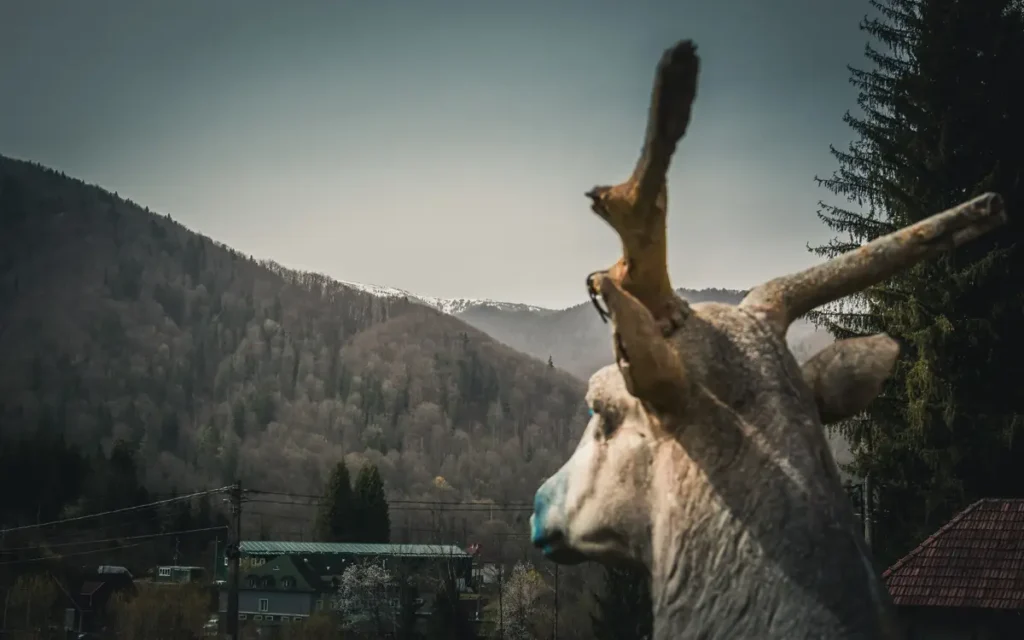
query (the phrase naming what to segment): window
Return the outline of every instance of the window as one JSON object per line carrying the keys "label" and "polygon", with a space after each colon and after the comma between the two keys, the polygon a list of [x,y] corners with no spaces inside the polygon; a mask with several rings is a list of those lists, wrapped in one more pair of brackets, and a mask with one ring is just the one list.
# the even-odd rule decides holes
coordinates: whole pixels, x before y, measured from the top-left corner
{"label": "window", "polygon": [[256,621],[262,621],[262,616],[258,614],[257,614],[253,616],[253,620]]}
{"label": "window", "polygon": [[163,577],[170,577],[171,573],[171,571],[169,567],[160,567],[158,570],[158,576]]}
{"label": "window", "polygon": [[267,598],[260,598],[258,601],[259,612],[265,612],[269,611],[269,602]]}
{"label": "window", "polygon": [[245,620],[247,617],[245,613],[241,613],[238,615],[238,619],[241,620]]}
{"label": "window", "polygon": [[324,601],[321,599],[317,599],[315,605],[316,611],[323,611],[324,605]]}
{"label": "window", "polygon": [[266,615],[265,617],[264,615],[264,620],[267,621],[273,622],[274,620],[274,616],[272,615]]}

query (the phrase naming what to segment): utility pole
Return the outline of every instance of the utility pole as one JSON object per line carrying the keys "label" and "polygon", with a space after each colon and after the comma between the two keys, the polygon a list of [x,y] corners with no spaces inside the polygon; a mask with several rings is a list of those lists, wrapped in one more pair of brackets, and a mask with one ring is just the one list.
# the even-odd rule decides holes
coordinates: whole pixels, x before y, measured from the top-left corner
{"label": "utility pole", "polygon": [[[2,621],[0,621],[0,632],[2,632],[5,638],[7,634],[7,629],[6,627],[8,607],[11,585],[7,585],[5,588],[5,595],[3,608]],[[0,551],[2,551],[4,543],[5,534],[4,530],[0,530]]]}
{"label": "utility pole", "polygon": [[555,562],[554,573],[554,619],[553,640],[558,640],[558,625],[559,603],[558,599],[559,597],[559,565]]}
{"label": "utility pole", "polygon": [[872,494],[871,475],[869,471],[865,476],[862,487],[862,505],[865,542],[869,550],[872,550],[873,543],[872,536]]}
{"label": "utility pole", "polygon": [[504,639],[504,628],[503,589],[503,558],[501,553],[499,550],[498,584],[499,588],[498,592],[499,608],[499,625],[498,634],[500,639]]}
{"label": "utility pole", "polygon": [[212,581],[216,582],[217,578],[218,569],[219,553],[219,544],[220,542],[219,537],[216,537],[214,541],[213,550],[213,554],[211,570],[210,576]]}
{"label": "utility pole", "polygon": [[[862,487],[862,506],[864,518],[864,535],[866,544],[869,550],[873,550],[873,530],[872,515],[873,489],[871,479],[870,467],[869,470],[865,475]],[[869,458],[873,456],[872,425],[869,424],[866,436],[865,442]]]}
{"label": "utility pole", "polygon": [[229,640],[239,640],[239,605],[240,557],[242,510],[242,491],[240,481],[236,481],[229,492],[229,498],[233,519],[233,536],[229,530],[230,541],[226,548],[226,554],[229,560],[227,608],[226,614],[227,618],[225,627]]}
{"label": "utility pole", "polygon": [[2,623],[0,623],[0,629],[6,637],[6,627],[8,606],[11,587],[9,585],[5,590],[5,594],[3,612]]}

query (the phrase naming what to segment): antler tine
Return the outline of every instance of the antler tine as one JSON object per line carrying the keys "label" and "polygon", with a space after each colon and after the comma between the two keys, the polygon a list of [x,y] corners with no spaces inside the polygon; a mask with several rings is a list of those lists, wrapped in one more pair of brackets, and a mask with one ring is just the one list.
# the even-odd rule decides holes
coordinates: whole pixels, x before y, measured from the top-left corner
{"label": "antler tine", "polygon": [[666,220],[667,199],[666,174],[673,154],[689,123],[692,103],[695,97],[699,63],[694,44],[688,40],[678,43],[664,53],[658,66],[652,93],[645,140],[641,156],[630,179],[614,187],[595,187],[586,194],[592,201],[592,210],[613,227],[622,241],[623,257],[604,274],[597,276],[610,278],[643,304],[657,320],[662,320],[679,308],[667,273]]}
{"label": "antler tine", "polygon": [[739,306],[760,312],[779,335],[784,335],[792,322],[812,309],[860,291],[881,281],[918,262],[975,239],[1005,223],[1007,219],[1002,198],[996,193],[987,193],[892,233],[814,267],[769,281],[751,290]]}

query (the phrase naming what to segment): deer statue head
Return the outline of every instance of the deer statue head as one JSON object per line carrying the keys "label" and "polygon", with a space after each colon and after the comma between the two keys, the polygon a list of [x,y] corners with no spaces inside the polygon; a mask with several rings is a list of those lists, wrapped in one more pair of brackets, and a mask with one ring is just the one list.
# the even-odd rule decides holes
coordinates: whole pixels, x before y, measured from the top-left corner
{"label": "deer statue head", "polygon": [[819,265],[756,286],[738,306],[715,303],[689,305],[672,290],[666,264],[666,173],[674,150],[688,127],[700,64],[693,43],[684,40],[665,52],[657,69],[643,150],[632,176],[621,185],[591,189],[592,210],[620,235],[624,256],[610,269],[589,275],[587,285],[602,317],[612,318],[615,363],[593,374],[586,397],[592,416],[573,455],[537,492],[531,524],[533,542],[555,563],[624,562],[646,566],[650,575],[656,638],[893,638],[889,598],[874,568],[827,442],[823,426],[862,412],[877,395],[900,353],[897,343],[885,334],[837,341],[800,367],[784,341],[789,324],[813,308],[855,293],[926,258],[970,240],[1006,222],[1002,202],[996,194],[986,194]]}

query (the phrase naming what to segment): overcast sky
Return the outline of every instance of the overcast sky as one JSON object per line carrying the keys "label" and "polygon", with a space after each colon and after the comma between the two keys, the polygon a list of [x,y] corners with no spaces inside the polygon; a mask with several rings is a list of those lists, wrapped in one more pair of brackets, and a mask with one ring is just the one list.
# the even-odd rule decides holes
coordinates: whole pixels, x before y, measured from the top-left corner
{"label": "overcast sky", "polygon": [[845,146],[851,137],[841,115],[856,106],[845,65],[862,65],[865,36],[857,28],[867,0],[225,0],[0,0],[0,154],[36,161],[124,195],[243,252],[346,280],[395,286],[423,295],[488,298],[563,307],[584,300],[584,275],[615,262],[620,250],[614,232],[591,213],[583,193],[593,185],[618,183],[630,173],[639,151],[655,64],[665,48],[682,38],[694,38],[703,61],[692,125],[670,172],[670,273],[677,286],[741,288],[814,262],[804,246],[829,237],[815,215],[817,200],[829,197],[812,179],[836,169],[828,145]]}

